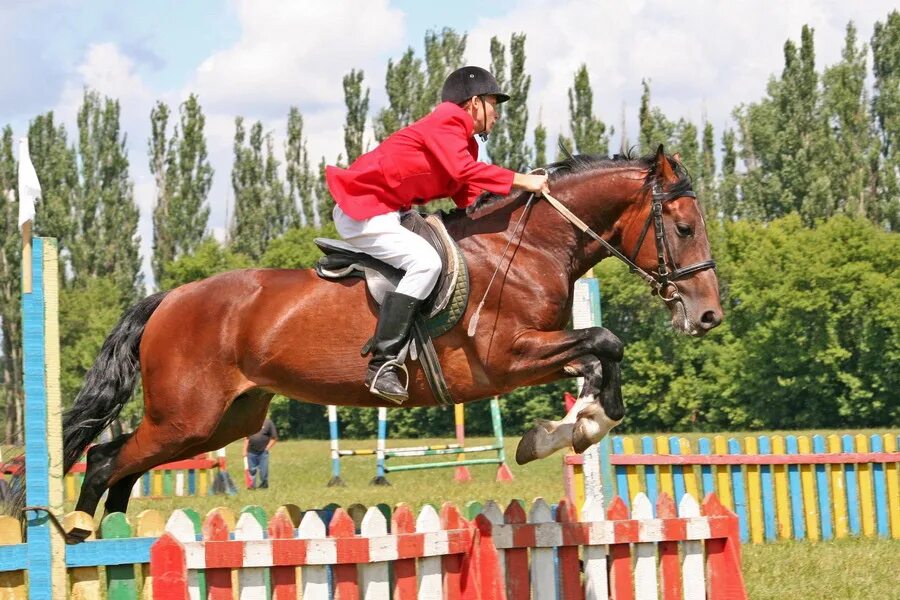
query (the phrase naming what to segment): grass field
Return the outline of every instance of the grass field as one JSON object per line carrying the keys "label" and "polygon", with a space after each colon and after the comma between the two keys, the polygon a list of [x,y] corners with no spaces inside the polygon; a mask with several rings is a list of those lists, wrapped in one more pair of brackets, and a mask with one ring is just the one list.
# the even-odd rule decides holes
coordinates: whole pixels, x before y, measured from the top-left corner
{"label": "grass field", "polygon": [[[495,468],[490,465],[469,467],[474,481],[464,484],[453,483],[453,468],[390,474],[391,488],[371,487],[367,484],[374,474],[374,456],[342,459],[345,488],[326,488],[325,484],[331,476],[328,441],[282,441],[272,450],[269,490],[243,490],[241,443],[234,443],[227,448],[229,471],[240,492],[235,496],[170,499],[140,499],[132,501],[128,514],[136,515],[142,510],[152,508],[167,514],[177,507],[191,506],[203,513],[217,506],[227,506],[236,511],[251,503],[265,507],[269,512],[280,504],[293,503],[304,509],[323,506],[332,502],[345,506],[357,502],[364,504],[407,502],[417,508],[426,503],[457,502],[460,506],[468,500],[495,500],[504,504],[515,498],[532,499],[539,496],[556,503],[563,495],[560,454],[522,467],[511,465],[516,480],[510,483],[494,483]],[[771,600],[788,598],[821,599],[900,599],[900,541],[852,539],[835,542],[785,542],[774,544],[742,546],[745,579],[751,598]],[[448,442],[444,440],[417,439],[391,442],[391,446],[409,446]],[[342,441],[342,449],[372,447],[372,441]],[[516,440],[508,440],[507,455],[513,456]],[[468,441],[471,445],[487,443],[491,440],[474,438]]]}

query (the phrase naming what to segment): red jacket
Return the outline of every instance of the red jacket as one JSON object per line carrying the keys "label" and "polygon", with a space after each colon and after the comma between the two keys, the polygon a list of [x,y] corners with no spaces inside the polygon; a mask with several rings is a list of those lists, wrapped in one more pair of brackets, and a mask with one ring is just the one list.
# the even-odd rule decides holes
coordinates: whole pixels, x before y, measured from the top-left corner
{"label": "red jacket", "polygon": [[460,209],[470,205],[483,190],[505,195],[510,192],[515,173],[507,169],[477,161],[478,146],[473,136],[474,123],[470,115],[455,104],[446,102],[437,106],[429,115],[391,135],[373,150],[362,155],[347,169],[328,166],[326,170],[327,185],[336,202],[347,215],[358,220],[409,208],[414,204],[422,204],[438,198],[451,197]]}

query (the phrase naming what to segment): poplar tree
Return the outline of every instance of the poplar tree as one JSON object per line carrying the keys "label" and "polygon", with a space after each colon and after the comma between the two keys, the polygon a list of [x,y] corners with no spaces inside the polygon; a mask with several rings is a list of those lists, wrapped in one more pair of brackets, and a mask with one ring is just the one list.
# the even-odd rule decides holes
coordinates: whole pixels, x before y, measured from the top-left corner
{"label": "poplar tree", "polygon": [[714,203],[715,163],[715,143],[713,125],[707,121],[704,126],[701,146],[700,161],[700,167],[698,172],[694,174],[694,187],[706,207],[710,206]]}
{"label": "poplar tree", "polygon": [[285,190],[284,184],[279,175],[279,163],[274,153],[274,141],[271,133],[265,136],[266,153],[264,167],[264,212],[269,216],[266,220],[267,225],[265,238],[267,247],[268,243],[284,234],[289,229],[299,225],[299,215],[295,205]]}
{"label": "poplar tree", "polygon": [[811,225],[818,219],[834,213],[835,209],[833,187],[829,173],[827,124],[821,110],[821,94],[818,87],[812,29],[805,25],[802,30],[800,48],[790,39],[784,45],[785,66],[779,79],[770,79],[766,98],[736,110],[741,139],[741,156],[747,166],[747,173],[742,179],[742,199],[748,213],[767,221],[794,212],[799,214],[807,225]]}
{"label": "poplar tree", "polygon": [[385,86],[389,104],[378,113],[374,120],[373,124],[376,140],[380,142],[393,132],[411,123],[413,119],[416,103],[423,93],[425,80],[421,65],[421,59],[415,57],[414,51],[410,46],[397,63],[390,59],[387,68]]}
{"label": "poplar tree", "polygon": [[682,164],[692,178],[696,178],[701,171],[700,147],[699,144],[697,127],[691,122],[685,119],[679,119],[677,124],[672,147],[667,151],[671,153],[677,153]]}
{"label": "poplar tree", "polygon": [[640,132],[639,137],[640,151],[644,156],[655,152],[660,144],[664,144],[668,153],[675,151],[670,147],[674,143],[677,125],[668,119],[660,109],[652,106],[650,85],[647,80],[642,80],[642,93],[639,110],[639,124]]}
{"label": "poplar tree", "polygon": [[287,124],[287,139],[285,147],[286,175],[289,197],[292,205],[299,207],[298,212],[298,222],[301,227],[312,226],[316,221],[316,209],[314,189],[315,183],[310,164],[306,138],[303,131],[304,125],[303,118],[298,108],[290,107]]}
{"label": "poplar tree", "polygon": [[607,156],[609,151],[609,136],[606,132],[607,127],[602,120],[594,116],[593,101],[593,94],[587,66],[583,63],[574,76],[573,87],[568,90],[570,126],[576,149],[579,154],[587,154],[599,156]]}
{"label": "poplar tree", "polygon": [[325,224],[333,222],[333,216],[332,212],[335,203],[328,189],[325,177],[325,170],[328,163],[323,155],[318,166],[318,177],[316,178],[315,191],[317,210],[315,214],[315,218],[314,227],[319,228]]}
{"label": "poplar tree", "polygon": [[534,130],[534,156],[533,167],[542,167],[548,165],[546,149],[547,151],[547,131],[545,126],[539,121]]}
{"label": "poplar tree", "polygon": [[[28,134],[30,156],[41,185],[40,219],[36,219],[34,231],[36,235],[56,238],[59,243],[61,259],[64,265],[68,264],[74,231],[72,212],[77,201],[79,184],[77,156],[74,148],[69,145],[67,133],[64,126],[55,122],[53,113],[49,112],[36,118],[30,124]],[[63,274],[63,283],[70,283],[69,279]]]}
{"label": "poplar tree", "polygon": [[207,227],[209,212],[207,201],[213,175],[213,169],[209,162],[204,131],[205,119],[197,97],[192,94],[179,108],[179,123],[175,127],[171,138],[167,139],[166,129],[169,111],[165,104],[158,102],[151,113],[151,138],[148,144],[151,171],[157,184],[157,202],[153,212],[154,230],[154,244],[153,267],[156,281],[162,281],[166,266],[171,262],[187,254],[192,254],[202,241]]}
{"label": "poplar tree", "polygon": [[347,110],[344,129],[344,141],[348,164],[352,163],[363,152],[363,139],[369,104],[369,91],[367,87],[363,94],[362,86],[365,72],[354,69],[349,74],[344,76],[343,81],[345,104]]}
{"label": "poplar tree", "polygon": [[506,47],[494,36],[491,40],[491,70],[498,82],[500,88],[511,97],[509,101],[498,107],[501,112],[501,117],[495,125],[488,140],[487,149],[492,162],[503,165],[513,170],[524,171],[531,165],[532,153],[526,142],[528,116],[527,99],[530,87],[531,77],[525,73],[525,46],[526,34],[512,34],[510,41],[510,60],[508,70],[506,64]]}
{"label": "poplar tree", "polygon": [[133,197],[133,186],[128,173],[129,162],[126,153],[126,135],[120,132],[120,106],[117,100],[102,98],[94,91],[86,90],[77,117],[79,134],[78,157],[81,168],[80,184],[72,211],[73,233],[70,244],[72,273],[76,279],[86,277],[110,277],[126,303],[135,300],[143,293],[143,277],[140,271],[139,240],[137,233],[139,212]]}
{"label": "poplar tree", "polygon": [[877,207],[874,196],[878,157],[877,135],[874,129],[869,109],[869,101],[865,88],[867,48],[865,44],[857,45],[857,33],[852,21],[847,27],[841,62],[824,70],[823,76],[823,109],[829,133],[829,163],[828,170],[833,183],[837,210],[849,214],[872,218],[877,214]]}
{"label": "poplar tree", "polygon": [[13,133],[11,127],[5,126],[0,137],[0,233],[0,320],[0,389],[0,399],[3,403],[5,420],[4,435],[5,443],[21,443],[20,432],[22,425],[23,396],[22,391],[22,346],[20,300],[21,284],[21,235],[18,228],[17,174],[17,164],[13,152]]}
{"label": "poplar tree", "polygon": [[874,91],[872,107],[880,148],[879,164],[877,168],[876,207],[870,213],[876,222],[892,231],[900,229],[900,180],[900,12],[893,10],[883,22],[876,22],[871,42],[873,57]]}
{"label": "poplar tree", "polygon": [[269,230],[267,222],[270,215],[267,204],[264,169],[262,124],[258,121],[252,125],[248,139],[242,117],[238,116],[235,121],[234,152],[234,162],[232,170],[232,184],[234,196],[234,218],[231,228],[232,249],[256,261],[263,255],[268,243],[267,235]]}
{"label": "poplar tree", "polygon": [[463,64],[467,35],[460,35],[450,28],[444,28],[441,32],[427,31],[425,38],[425,62],[415,56],[414,50],[410,47],[396,63],[390,58],[387,69],[385,87],[388,98],[388,106],[379,111],[373,120],[373,126],[376,139],[379,143],[393,132],[428,114],[440,100],[440,93],[444,82],[448,74]]}
{"label": "poplar tree", "polygon": [[738,177],[736,173],[737,152],[735,146],[735,133],[733,129],[728,129],[723,132],[722,141],[722,177],[717,192],[716,214],[721,216],[726,221],[734,220],[743,216],[739,210],[738,187]]}
{"label": "poplar tree", "polygon": [[422,66],[424,70],[422,90],[412,116],[412,120],[416,120],[428,114],[435,106],[441,102],[441,91],[447,76],[454,70],[463,66],[464,57],[467,40],[467,34],[459,35],[451,28],[444,27],[440,32],[427,30],[424,41],[425,60]]}

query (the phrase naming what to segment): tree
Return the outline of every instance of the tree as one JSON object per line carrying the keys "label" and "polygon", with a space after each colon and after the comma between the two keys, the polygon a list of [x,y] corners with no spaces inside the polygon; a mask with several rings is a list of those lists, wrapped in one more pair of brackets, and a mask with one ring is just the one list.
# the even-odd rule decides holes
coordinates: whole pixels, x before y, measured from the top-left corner
{"label": "tree", "polygon": [[895,232],[900,228],[900,202],[896,201],[900,193],[900,12],[894,10],[888,16],[884,23],[876,22],[871,44],[873,56],[874,94],[872,104],[872,109],[880,142],[880,154],[878,168],[875,209],[867,212],[881,225]]}
{"label": "tree", "polygon": [[536,167],[542,167],[548,165],[546,148],[547,132],[546,127],[539,121],[534,130],[534,158],[533,165]]}
{"label": "tree", "polygon": [[354,69],[343,78],[344,97],[347,111],[344,129],[344,141],[348,164],[352,163],[362,152],[363,138],[369,103],[369,90],[362,91],[362,84],[365,72]]}
{"label": "tree", "polygon": [[716,169],[715,162],[715,143],[713,127],[711,123],[707,121],[704,126],[701,150],[699,171],[695,175],[695,184],[694,186],[704,205],[707,209],[708,214],[716,214],[715,211],[711,213],[708,210],[715,204],[715,173]]}
{"label": "tree", "polygon": [[833,183],[837,211],[877,219],[877,205],[874,197],[878,158],[877,138],[869,112],[869,103],[865,89],[867,47],[863,44],[857,47],[856,29],[851,21],[848,25],[841,62],[825,70],[822,78],[823,86],[823,110],[828,129],[828,170]]}
{"label": "tree", "polygon": [[587,66],[583,63],[574,76],[573,87],[568,90],[570,126],[577,153],[601,156],[609,155],[609,136],[606,132],[606,124],[594,115],[593,108],[593,93],[588,72]]}
{"label": "tree", "polygon": [[151,138],[148,143],[150,158],[150,168],[157,185],[157,202],[154,208],[154,246],[153,267],[156,280],[161,282],[167,264],[183,255],[191,253],[203,239],[209,217],[209,208],[206,204],[213,177],[213,170],[209,162],[204,131],[205,119],[197,97],[192,94],[180,107],[180,122],[175,128],[171,139],[167,140],[166,129],[169,110],[165,104],[158,102],[151,113]]}
{"label": "tree", "polygon": [[295,107],[291,107],[288,118],[287,127],[288,136],[285,147],[286,169],[286,174],[288,189],[288,196],[292,204],[299,207],[298,213],[299,225],[304,227],[313,224],[316,220],[316,210],[314,190],[314,178],[310,165],[306,139],[303,132],[304,122],[300,111]]}
{"label": "tree", "polygon": [[[52,111],[35,118],[30,124],[28,134],[30,156],[41,185],[40,217],[35,221],[35,235],[58,238],[61,257],[64,265],[68,263],[73,240],[73,230],[74,226],[72,212],[77,202],[79,183],[77,157],[75,149],[69,146],[67,134],[63,125],[56,123]],[[68,278],[64,275],[63,281],[68,283]]]}
{"label": "tree", "polygon": [[410,47],[396,63],[391,58],[388,63],[385,86],[388,98],[388,106],[379,111],[373,121],[376,140],[380,142],[392,133],[429,113],[440,100],[440,94],[444,81],[449,73],[462,65],[467,38],[458,34],[450,28],[445,28],[439,33],[429,30],[425,37],[425,63],[415,56],[414,50]]}
{"label": "tree", "polygon": [[670,153],[678,153],[682,163],[692,177],[696,178],[701,172],[701,161],[697,127],[691,122],[682,118],[677,122],[673,143],[669,150]]}
{"label": "tree", "polygon": [[295,204],[286,192],[278,171],[279,163],[274,154],[274,141],[271,133],[265,136],[266,150],[264,173],[264,191],[265,197],[264,204],[269,215],[265,236],[267,243],[282,235],[287,230],[298,225],[299,221],[299,215]]}
{"label": "tree", "polygon": [[126,135],[120,132],[120,107],[118,101],[100,97],[95,91],[85,90],[83,101],[77,116],[79,133],[78,156],[81,169],[80,184],[72,211],[73,234],[70,243],[72,272],[75,278],[92,277],[111,277],[121,292],[121,297],[133,302],[143,293],[143,277],[140,271],[139,240],[137,230],[139,213],[133,197],[133,186],[128,173],[129,163],[126,152]]}
{"label": "tree", "polygon": [[264,175],[264,160],[262,154],[262,125],[259,121],[252,126],[248,141],[241,116],[235,119],[234,153],[235,157],[232,173],[232,183],[235,201],[234,216],[230,237],[234,251],[244,254],[254,261],[261,257],[269,241],[267,237],[269,229],[268,220],[271,216],[271,211],[267,203]]}
{"label": "tree", "polygon": [[318,175],[315,186],[316,203],[317,209],[313,225],[318,228],[325,223],[333,222],[333,214],[334,200],[330,193],[326,183],[325,172],[327,164],[325,157],[323,156],[318,166]]}
{"label": "tree", "polygon": [[510,61],[508,73],[506,67],[506,48],[495,36],[491,40],[491,69],[496,78],[501,89],[510,95],[510,100],[502,106],[503,115],[494,126],[487,144],[488,152],[493,162],[517,171],[523,171],[532,165],[532,154],[525,141],[528,117],[527,99],[531,81],[531,77],[525,73],[525,46],[526,34],[512,34],[510,41]]}
{"label": "tree", "polygon": [[439,33],[431,30],[426,32],[424,43],[425,56],[422,93],[415,104],[412,120],[416,120],[428,114],[435,106],[441,102],[441,90],[448,74],[463,65],[467,38],[467,34],[459,35],[451,28],[444,27]]}
{"label": "tree", "polygon": [[421,69],[421,60],[415,57],[414,49],[408,48],[400,60],[396,63],[389,59],[386,76],[386,89],[389,105],[381,110],[376,117],[373,124],[376,140],[382,142],[388,135],[412,122],[416,103],[423,93],[425,83],[425,79]]}
{"label": "tree", "polygon": [[748,169],[742,185],[743,197],[748,212],[758,218],[769,220],[794,212],[800,214],[809,226],[816,220],[834,214],[836,208],[828,164],[828,130],[822,113],[812,29],[804,25],[802,30],[800,48],[790,39],[784,45],[785,66],[780,79],[770,79],[765,99],[736,110],[740,131],[742,150],[741,155]]}
{"label": "tree", "polygon": [[250,258],[222,245],[214,239],[208,238],[200,243],[193,253],[184,255],[170,264],[166,271],[161,284],[162,289],[171,289],[187,283],[200,280],[225,271],[250,267],[254,265]]}
{"label": "tree", "polygon": [[21,235],[18,228],[17,175],[17,164],[13,152],[13,133],[11,127],[5,126],[0,137],[0,232],[0,317],[0,399],[3,403],[5,420],[4,435],[5,443],[21,443],[21,433],[23,405],[21,355],[22,341],[20,304],[21,278]]}
{"label": "tree", "polygon": [[654,153],[659,145],[671,146],[676,132],[677,125],[669,120],[660,109],[651,105],[651,94],[649,82],[642,79],[642,93],[639,111],[639,123],[640,133],[639,138],[640,152],[645,155]]}
{"label": "tree", "polygon": [[717,191],[716,209],[714,213],[727,221],[742,217],[739,209],[738,186],[738,176],[736,172],[737,153],[735,147],[735,133],[731,128],[722,133],[722,178]]}

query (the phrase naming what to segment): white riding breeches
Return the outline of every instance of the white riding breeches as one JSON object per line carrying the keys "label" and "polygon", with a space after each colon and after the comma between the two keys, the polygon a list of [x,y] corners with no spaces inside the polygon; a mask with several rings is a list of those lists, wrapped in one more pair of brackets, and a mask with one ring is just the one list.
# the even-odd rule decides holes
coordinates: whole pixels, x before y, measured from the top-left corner
{"label": "white riding breeches", "polygon": [[379,215],[360,221],[346,215],[339,206],[335,205],[333,211],[334,223],[341,238],[361,251],[405,272],[397,287],[396,292],[423,300],[430,294],[440,275],[442,265],[438,254],[425,239],[403,227],[400,222],[400,212],[395,212]]}

